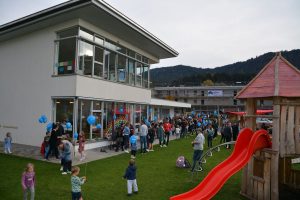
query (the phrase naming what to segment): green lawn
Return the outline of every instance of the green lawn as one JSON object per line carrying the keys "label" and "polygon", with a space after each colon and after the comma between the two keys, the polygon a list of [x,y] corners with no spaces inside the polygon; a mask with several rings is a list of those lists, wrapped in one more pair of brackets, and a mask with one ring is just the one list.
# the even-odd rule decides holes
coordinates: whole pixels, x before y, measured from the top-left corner
{"label": "green lawn", "polygon": [[[191,176],[187,169],[179,169],[175,167],[176,158],[181,155],[185,156],[191,161],[193,151],[191,144],[191,138],[171,141],[168,148],[162,148],[155,146],[155,152],[151,152],[144,155],[138,154],[136,162],[138,168],[137,175],[137,179],[139,190],[138,194],[127,198],[126,181],[122,179],[124,172],[129,160],[129,154],[124,154],[117,156],[88,163],[87,166],[87,176],[88,180],[82,188],[85,200],[97,200],[101,199],[105,200],[116,199],[136,199],[151,200],[168,199],[170,196],[188,191],[197,185],[214,166],[228,157],[231,151],[223,149],[208,159],[203,173],[199,173],[192,181]],[[36,174],[36,199],[43,200],[51,199],[62,200],[70,199],[70,175],[62,176],[59,171],[59,165],[50,163],[23,158],[2,154],[0,154],[0,166],[1,176],[0,189],[1,199],[9,200],[22,199],[21,178],[22,172],[28,162],[34,163]],[[231,177],[214,199],[243,199],[239,194],[240,189],[241,171],[235,175]],[[81,176],[84,175],[85,164],[81,165]]]}

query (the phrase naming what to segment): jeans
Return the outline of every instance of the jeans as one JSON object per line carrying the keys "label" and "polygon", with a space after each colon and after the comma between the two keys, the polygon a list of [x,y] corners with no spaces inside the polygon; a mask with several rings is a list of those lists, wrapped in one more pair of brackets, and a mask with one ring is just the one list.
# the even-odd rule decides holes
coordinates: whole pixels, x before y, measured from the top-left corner
{"label": "jeans", "polygon": [[194,169],[196,165],[196,164],[199,160],[200,159],[203,152],[203,150],[194,150],[193,159],[192,169],[190,170],[194,171]]}
{"label": "jeans", "polygon": [[127,150],[129,146],[129,135],[124,135],[123,142],[124,140],[124,149]]}
{"label": "jeans", "polygon": [[72,165],[72,161],[70,160],[71,161],[66,161],[63,159],[62,158],[63,170],[64,172],[71,171]]}
{"label": "jeans", "polygon": [[165,143],[168,147],[169,140],[170,132],[165,132],[165,136],[164,145]]}
{"label": "jeans", "polygon": [[134,192],[138,192],[138,188],[136,179],[132,180],[127,180],[127,184],[128,194],[132,194],[132,186],[134,190]]}
{"label": "jeans", "polygon": [[140,136],[141,148],[141,152],[145,152],[147,148],[147,140],[146,136]]}
{"label": "jeans", "polygon": [[208,136],[207,139],[208,148],[211,148],[212,146],[212,144],[213,136]]}
{"label": "jeans", "polygon": [[30,200],[34,200],[35,194],[35,190],[34,185],[33,187],[27,188],[24,190],[24,195],[23,199],[26,200],[27,200],[28,193],[30,192]]}

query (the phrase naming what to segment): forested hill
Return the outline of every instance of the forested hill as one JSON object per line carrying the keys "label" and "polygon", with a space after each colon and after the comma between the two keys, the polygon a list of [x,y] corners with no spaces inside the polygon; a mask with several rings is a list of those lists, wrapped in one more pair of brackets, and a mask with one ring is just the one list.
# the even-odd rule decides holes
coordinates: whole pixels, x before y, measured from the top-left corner
{"label": "forested hill", "polygon": [[[211,69],[200,68],[182,65],[152,69],[150,71],[152,86],[177,86],[181,85],[190,86],[199,86],[204,81],[209,79],[213,81],[217,85],[233,85],[237,82],[242,82],[242,84],[247,84],[268,62],[275,56],[275,52],[269,52],[255,58],[252,58],[246,61],[240,62],[235,63]],[[296,67],[300,70],[300,49],[295,50],[281,52],[283,57],[286,59]]]}

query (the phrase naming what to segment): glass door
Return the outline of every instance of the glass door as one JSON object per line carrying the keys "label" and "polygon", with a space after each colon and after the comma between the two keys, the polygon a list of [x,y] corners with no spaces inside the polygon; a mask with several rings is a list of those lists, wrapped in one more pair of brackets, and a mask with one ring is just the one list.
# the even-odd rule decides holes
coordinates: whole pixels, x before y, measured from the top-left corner
{"label": "glass door", "polygon": [[[102,121],[103,123],[102,116],[102,111],[93,111],[92,115],[96,117],[96,122],[93,126],[92,124],[91,127],[92,139],[97,140],[102,138]],[[99,124],[101,124],[101,129],[96,126]]]}

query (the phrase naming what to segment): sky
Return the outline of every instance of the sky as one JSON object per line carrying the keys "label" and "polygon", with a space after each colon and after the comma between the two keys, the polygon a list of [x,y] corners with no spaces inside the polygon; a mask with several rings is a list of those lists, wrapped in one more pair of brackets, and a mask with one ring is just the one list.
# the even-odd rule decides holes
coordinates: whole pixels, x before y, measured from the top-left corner
{"label": "sky", "polygon": [[[274,52],[282,50],[300,49],[300,0],[294,0],[202,0],[105,0],[105,1],[156,36],[180,53],[178,57],[161,60],[160,63],[151,66],[151,68],[179,65],[181,64],[196,67],[211,68],[246,60],[258,56],[267,52]],[[60,3],[64,2],[64,0],[0,0],[0,25]]]}

